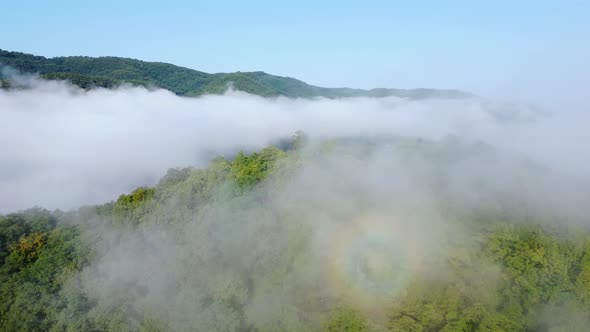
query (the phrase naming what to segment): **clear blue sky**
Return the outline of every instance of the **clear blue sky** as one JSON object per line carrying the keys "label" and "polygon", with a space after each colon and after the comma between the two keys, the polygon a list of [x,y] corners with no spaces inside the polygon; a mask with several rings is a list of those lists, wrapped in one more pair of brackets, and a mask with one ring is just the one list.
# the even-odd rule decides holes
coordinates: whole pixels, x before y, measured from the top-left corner
{"label": "clear blue sky", "polygon": [[46,1],[4,1],[0,7],[0,48],[49,56],[74,55],[112,55],[172,63],[208,72],[247,71],[261,70],[275,74],[295,77],[321,86],[380,87],[424,87],[457,88],[493,95],[508,92],[542,94],[558,85],[588,83],[590,51],[590,1],[342,1],[83,1]]}

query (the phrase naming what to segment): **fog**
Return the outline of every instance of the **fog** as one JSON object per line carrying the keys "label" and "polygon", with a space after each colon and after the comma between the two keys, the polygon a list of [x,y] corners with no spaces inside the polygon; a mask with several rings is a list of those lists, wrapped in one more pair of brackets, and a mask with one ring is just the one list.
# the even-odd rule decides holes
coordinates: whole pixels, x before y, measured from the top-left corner
{"label": "fog", "polygon": [[[163,90],[125,86],[114,90],[96,89],[84,91],[63,82],[50,82],[31,77],[21,78],[20,88],[0,92],[0,212],[5,213],[33,206],[65,209],[111,201],[141,185],[153,185],[172,167],[206,167],[217,154],[230,158],[240,150],[251,151],[276,143],[302,129],[309,138],[307,144],[287,157],[288,162],[299,167],[283,169],[250,191],[235,196],[232,185],[211,189],[213,198],[193,205],[183,203],[184,187],[161,193],[138,227],[112,221],[107,216],[86,215],[81,234],[96,256],[63,291],[80,290],[97,304],[89,314],[115,322],[130,320],[134,330],[157,321],[162,330],[230,331],[251,326],[265,330],[316,330],[331,310],[344,305],[358,310],[382,325],[392,301],[401,297],[404,289],[418,278],[443,278],[449,272],[445,262],[475,241],[462,217],[477,213],[519,222],[586,222],[590,211],[590,154],[590,135],[585,127],[590,118],[584,109],[554,109],[538,105],[486,100],[482,98],[447,100],[406,100],[398,98],[298,99],[264,98],[230,90],[224,95],[183,98]],[[469,263],[480,267],[473,280],[493,284],[499,270],[493,263]],[[190,186],[198,186],[202,179],[197,172],[186,180]]]}
{"label": "fog", "polygon": [[[148,317],[164,322],[164,330],[234,331],[249,326],[265,331],[288,331],[319,330],[333,309],[345,306],[359,311],[375,325],[384,326],[392,306],[417,279],[442,280],[458,272],[449,268],[449,261],[463,260],[478,270],[469,280],[493,290],[501,268],[474,255],[478,238],[469,229],[474,225],[461,217],[476,215],[499,219],[492,221],[529,222],[553,225],[587,220],[589,191],[587,179],[546,163],[534,162],[515,151],[502,151],[480,142],[471,142],[452,135],[431,140],[401,138],[392,142],[376,138],[376,146],[367,150],[361,144],[347,143],[326,148],[312,140],[292,162],[302,163],[292,174],[277,173],[252,190],[236,197],[227,193],[234,188],[221,186],[211,199],[192,207],[186,207],[182,191],[160,199],[139,227],[114,226],[102,217],[97,217],[87,234],[98,258],[81,273],[79,287],[102,308],[121,308],[138,325]],[[197,187],[200,178],[186,180]]]}
{"label": "fog", "polygon": [[587,176],[590,155],[585,152],[590,144],[590,133],[584,128],[590,117],[580,109],[544,109],[523,104],[511,104],[480,99],[407,101],[399,98],[298,99],[276,98],[268,99],[229,90],[225,95],[183,98],[164,90],[124,87],[115,90],[97,89],[84,91],[63,82],[45,81],[32,77],[20,78],[21,83],[27,88],[0,91],[0,212],[5,213],[33,206],[68,209],[82,205],[106,202],[141,185],[153,185],[170,167],[203,166],[216,155],[230,156],[237,151],[262,148],[301,129],[313,138],[393,135],[437,139],[450,135],[473,141],[482,141],[506,150],[512,150],[571,173]]}

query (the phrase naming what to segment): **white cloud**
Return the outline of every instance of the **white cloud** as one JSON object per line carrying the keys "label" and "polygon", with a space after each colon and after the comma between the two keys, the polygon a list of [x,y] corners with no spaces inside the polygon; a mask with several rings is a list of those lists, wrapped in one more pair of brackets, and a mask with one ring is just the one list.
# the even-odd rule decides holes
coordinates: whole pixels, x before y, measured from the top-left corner
{"label": "white cloud", "polygon": [[202,166],[216,154],[230,154],[240,149],[256,149],[301,130],[314,137],[397,135],[438,139],[451,134],[470,140],[481,140],[493,145],[523,153],[557,167],[586,176],[588,171],[590,136],[584,127],[590,118],[587,114],[561,110],[551,115],[542,115],[525,107],[496,104],[477,99],[409,101],[397,98],[318,99],[314,100],[277,98],[268,99],[237,92],[230,92],[222,96],[206,96],[198,98],[183,98],[163,90],[150,91],[143,88],[126,87],[115,90],[98,89],[83,91],[62,82],[50,82],[28,78],[26,89],[0,91],[0,212],[4,213],[36,205],[48,208],[69,208],[108,201],[141,185],[152,185],[171,167]]}

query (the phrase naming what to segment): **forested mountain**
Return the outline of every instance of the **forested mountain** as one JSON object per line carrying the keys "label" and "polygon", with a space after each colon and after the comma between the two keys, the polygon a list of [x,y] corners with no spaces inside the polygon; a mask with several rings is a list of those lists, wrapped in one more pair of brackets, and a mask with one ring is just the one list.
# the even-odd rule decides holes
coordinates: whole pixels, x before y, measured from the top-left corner
{"label": "forested mountain", "polygon": [[467,93],[455,90],[421,89],[390,89],[380,88],[368,90],[345,88],[326,88],[314,86],[293,78],[270,75],[264,72],[207,73],[166,63],[141,61],[133,59],[116,57],[97,57],[77,56],[49,58],[22,53],[0,50],[0,65],[10,66],[24,73],[40,74],[42,78],[50,79],[67,80],[83,88],[89,88],[94,86],[110,88],[125,83],[163,88],[183,96],[196,96],[204,94],[220,94],[225,92],[230,86],[234,89],[266,97],[278,96],[311,98],[316,97],[336,98],[365,96],[376,97],[395,96],[415,99],[426,98],[458,98],[471,96]]}
{"label": "forested mountain", "polygon": [[[0,331],[450,331],[585,331],[590,322],[590,232],[583,219],[566,221],[566,214],[552,213],[504,190],[499,197],[481,195],[487,190],[481,177],[476,180],[482,202],[471,206],[465,196],[457,197],[451,170],[457,167],[466,178],[465,164],[474,159],[492,161],[495,153],[489,147],[451,141],[396,140],[389,142],[330,141],[305,149],[305,136],[300,135],[281,149],[270,147],[249,155],[241,153],[231,160],[216,158],[206,169],[171,169],[155,187],[138,189],[111,202],[68,212],[32,209],[0,217]],[[418,172],[419,184],[404,188],[404,176],[392,190],[371,181],[378,168],[368,166],[388,157]],[[415,188],[422,185],[430,191],[432,201],[427,203]],[[425,161],[437,166],[436,173],[417,167]],[[531,177],[538,180],[544,171],[536,169]],[[428,206],[437,206],[438,213],[430,215]],[[431,223],[434,216],[448,223]],[[396,257],[393,261],[382,260],[383,255]],[[384,262],[396,267],[390,271]]]}

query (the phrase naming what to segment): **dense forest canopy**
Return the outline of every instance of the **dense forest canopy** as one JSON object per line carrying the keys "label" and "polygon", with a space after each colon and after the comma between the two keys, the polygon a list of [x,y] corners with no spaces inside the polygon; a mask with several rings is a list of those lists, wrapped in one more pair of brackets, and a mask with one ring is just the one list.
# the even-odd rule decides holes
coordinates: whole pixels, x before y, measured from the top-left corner
{"label": "dense forest canopy", "polygon": [[64,212],[33,208],[0,217],[0,330],[13,331],[498,331],[583,331],[590,323],[590,235],[587,206],[567,206],[554,192],[587,195],[585,189],[572,184],[565,175],[516,157],[508,164],[503,153],[489,146],[453,138],[434,140],[403,138],[311,140],[301,133],[280,146],[213,160],[206,168],[170,169],[155,187],[141,187],[108,203]]}
{"label": "dense forest canopy", "polygon": [[[345,88],[326,88],[314,86],[293,78],[276,76],[262,72],[208,73],[160,62],[147,62],[133,59],[116,57],[97,57],[77,56],[49,58],[17,52],[0,50],[0,64],[17,70],[23,73],[39,74],[43,78],[53,80],[66,80],[85,89],[96,87],[112,88],[124,84],[163,88],[184,96],[196,96],[206,94],[221,94],[227,91],[230,87],[236,90],[266,97],[280,96],[309,98],[316,97],[336,98],[345,97],[379,97],[394,96],[414,99],[431,98],[461,98],[470,96],[470,94],[457,90],[419,89],[391,89],[379,88],[368,90]],[[9,86],[4,80],[0,82],[0,87]]]}

